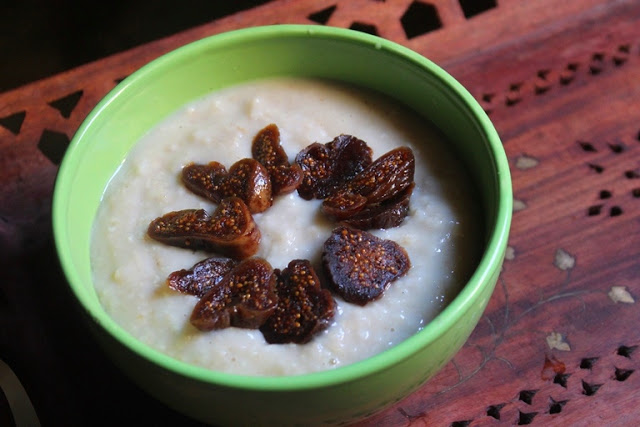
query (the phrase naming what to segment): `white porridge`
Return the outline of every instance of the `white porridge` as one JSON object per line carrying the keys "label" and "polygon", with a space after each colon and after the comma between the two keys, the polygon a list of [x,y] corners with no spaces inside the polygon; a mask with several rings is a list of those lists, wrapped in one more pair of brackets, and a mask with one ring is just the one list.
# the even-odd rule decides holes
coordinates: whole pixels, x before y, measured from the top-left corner
{"label": "white porridge", "polygon": [[[448,150],[446,142],[424,119],[378,95],[327,82],[299,79],[270,79],[221,90],[184,107],[151,130],[136,145],[106,189],[94,226],[91,251],[95,288],[106,311],[133,336],[176,359],[215,370],[252,375],[290,375],[330,369],[359,361],[393,346],[420,330],[452,300],[477,264],[483,231],[471,184],[462,165]],[[410,146],[416,158],[415,185],[408,215],[400,226],[386,230],[369,230],[376,236],[395,241],[407,251],[412,265],[407,274],[391,284],[381,299],[362,306],[350,304],[334,295],[338,306],[332,324],[305,344],[267,344],[259,330],[235,328],[203,332],[190,325],[189,318],[198,298],[169,289],[165,283],[169,273],[190,267],[213,254],[168,246],[146,236],[150,221],[168,212],[196,208],[212,212],[217,205],[188,191],[180,180],[180,169],[189,162],[206,163],[216,160],[226,166],[251,155],[251,141],[259,130],[273,122],[279,127],[282,146],[292,162],[296,154],[313,142],[327,143],[340,134],[351,134],[365,141],[373,150],[373,160],[397,146]],[[326,218],[320,210],[321,200],[304,200],[295,192],[276,197],[270,208],[253,216],[263,236],[256,256],[265,258],[275,268],[284,269],[292,259],[308,259],[319,270],[323,244],[336,224]]]}

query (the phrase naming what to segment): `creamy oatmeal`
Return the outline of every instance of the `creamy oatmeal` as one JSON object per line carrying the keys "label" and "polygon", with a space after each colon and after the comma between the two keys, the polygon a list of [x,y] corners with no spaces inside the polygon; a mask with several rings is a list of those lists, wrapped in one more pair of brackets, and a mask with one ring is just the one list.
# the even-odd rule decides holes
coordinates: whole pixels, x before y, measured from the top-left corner
{"label": "creamy oatmeal", "polygon": [[[111,181],[105,193],[94,226],[91,250],[95,287],[103,307],[129,333],[158,350],[183,361],[215,370],[254,375],[298,374],[340,367],[382,352],[420,330],[452,300],[476,266],[482,236],[481,221],[468,176],[443,139],[423,118],[376,94],[329,82],[289,78],[258,81],[222,90],[187,105],[156,126],[141,139]],[[338,307],[332,324],[306,344],[267,344],[259,330],[235,328],[203,332],[190,325],[189,318],[198,298],[171,290],[164,283],[171,272],[189,268],[212,254],[168,246],[148,238],[146,232],[151,220],[173,210],[200,208],[213,212],[215,205],[187,190],[180,180],[181,167],[191,162],[205,163],[215,160],[227,166],[251,155],[251,140],[268,123],[278,124],[282,145],[292,162],[298,152],[313,142],[327,143],[340,134],[351,134],[369,143],[375,159],[397,146],[410,146],[416,158],[415,183],[408,216],[399,227],[371,231],[374,235],[397,242],[408,252],[412,266],[406,275],[392,283],[381,299],[362,306],[347,303],[336,296]],[[335,224],[324,216],[320,209],[321,200],[304,200],[295,192],[278,197],[267,211],[253,215],[263,236],[256,256],[266,258],[274,268],[284,269],[292,259],[309,259],[319,270],[322,247]]]}

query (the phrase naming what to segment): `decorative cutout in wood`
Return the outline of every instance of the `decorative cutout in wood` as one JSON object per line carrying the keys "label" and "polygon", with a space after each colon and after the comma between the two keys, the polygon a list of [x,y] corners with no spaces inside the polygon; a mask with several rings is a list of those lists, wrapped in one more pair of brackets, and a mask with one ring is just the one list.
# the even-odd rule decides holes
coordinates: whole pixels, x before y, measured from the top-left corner
{"label": "decorative cutout in wood", "polygon": [[[584,154],[591,156],[598,156],[597,163],[594,161],[587,162],[587,167],[592,171],[598,174],[603,174],[606,170],[602,163],[607,159],[602,155],[608,152],[612,154],[616,157],[636,148],[635,146],[628,146],[624,142],[620,141],[614,143],[610,142],[602,143],[583,140],[578,140],[577,144]],[[614,189],[604,188],[598,191],[597,201],[598,201],[587,208],[587,216],[598,216],[607,211],[610,217],[616,217],[621,215],[625,212],[620,203],[609,203],[615,199]],[[640,179],[640,173],[635,169],[627,169],[623,174],[624,178],[631,180]],[[631,198],[636,198],[640,197],[640,188],[631,188]],[[611,162],[615,164],[620,162],[614,158]],[[622,198],[618,197],[618,200],[625,200],[624,195]]]}
{"label": "decorative cutout in wood", "polygon": [[45,129],[42,134],[38,144],[38,148],[53,164],[59,165],[61,162],[67,147],[70,141],[69,137],[63,133],[51,130]]}
{"label": "decorative cutout in wood", "polygon": [[15,135],[19,134],[23,123],[26,116],[26,111],[20,111],[10,115],[6,117],[0,118],[0,125],[7,129]]}
{"label": "decorative cutout in wood", "polygon": [[538,71],[536,80],[534,84],[534,95],[540,95],[546,93],[550,88],[552,83],[549,79],[549,75],[551,71],[547,69],[543,69]]}
{"label": "decorative cutout in wood", "polygon": [[519,414],[518,425],[527,425],[531,424],[538,413],[539,412],[533,412],[527,413],[520,411],[519,410]]}
{"label": "decorative cutout in wood", "polygon": [[604,67],[605,53],[599,52],[595,52],[592,56],[589,66],[589,73],[592,75],[597,75],[601,73]]}
{"label": "decorative cutout in wood", "polygon": [[326,24],[329,20],[335,11],[337,7],[336,5],[332,5],[332,6],[310,14],[306,17],[310,20],[319,24]]}
{"label": "decorative cutout in wood", "polygon": [[633,369],[621,369],[616,367],[615,370],[615,380],[621,382],[626,381],[629,377],[634,371]]}
{"label": "decorative cutout in wood", "polygon": [[[557,369],[564,372],[557,372],[552,378],[552,383],[563,389],[559,392],[551,388],[544,389],[545,393],[554,393],[545,397],[541,395],[541,389],[520,390],[511,401],[492,405],[487,407],[484,416],[494,420],[499,420],[510,425],[524,425],[544,423],[548,416],[562,413],[566,405],[571,403],[572,399],[553,397],[557,393],[563,397],[574,396],[574,400],[582,398],[589,399],[596,395],[606,384],[597,381],[593,381],[588,378],[602,378],[602,372],[592,375],[592,371],[599,368],[600,371],[611,369],[610,379],[612,387],[616,383],[625,382],[635,373],[635,369],[620,366],[625,364],[625,360],[631,359],[638,345],[627,346],[622,344],[613,352],[608,355],[599,357],[588,357],[581,359],[576,372],[565,372],[565,364],[555,359],[544,363],[550,362]],[[450,426],[475,425],[475,421],[482,421],[483,416],[474,419],[458,420],[451,423]],[[577,374],[582,371],[583,379],[571,381],[572,375]],[[516,419],[505,419],[505,412],[512,414]],[[528,407],[539,409],[527,411]],[[606,363],[601,363],[602,359],[608,359]],[[514,407],[518,408],[514,413]],[[544,411],[539,410],[546,407]]]}
{"label": "decorative cutout in wood", "polygon": [[377,26],[369,24],[355,21],[351,24],[349,28],[353,30],[355,30],[359,31],[373,35],[378,35],[378,32],[376,27]]}
{"label": "decorative cutout in wood", "polygon": [[503,404],[493,405],[488,408],[487,409],[487,416],[494,418],[497,420],[501,420],[500,410],[505,406],[504,402]]}
{"label": "decorative cutout in wood", "polygon": [[636,350],[638,346],[636,345],[628,347],[624,345],[622,345],[617,349],[616,353],[617,355],[630,359],[632,354]]}
{"label": "decorative cutout in wood", "polygon": [[[615,70],[625,64],[631,59],[632,47],[631,43],[623,43],[615,46],[612,52],[595,52],[586,60],[586,64],[575,61],[568,62],[559,72],[549,68],[539,69],[530,82],[512,82],[504,92],[503,98],[503,105],[507,107],[513,107],[530,95],[539,96],[546,94],[554,88],[560,88],[571,85],[582,71],[589,76],[597,76],[606,70],[607,64],[613,65]],[[496,100],[496,92],[485,92],[477,97],[487,114],[493,113],[500,105]]]}
{"label": "decorative cutout in wood", "polygon": [[487,11],[497,6],[496,0],[459,0],[460,6],[462,8],[464,16],[468,19]]}
{"label": "decorative cutout in wood", "polygon": [[600,358],[596,357],[591,357],[593,358],[583,358],[581,361],[580,365],[580,369],[586,369],[591,370],[594,365],[598,360]]}
{"label": "decorative cutout in wood", "polygon": [[409,7],[402,16],[400,20],[403,28],[408,39],[412,39],[416,37],[438,29],[442,27],[442,23],[436,7],[429,3],[418,1],[413,1]]}
{"label": "decorative cutout in wood", "polygon": [[602,385],[603,384],[592,384],[585,382],[587,381],[582,380],[583,393],[587,396],[591,396],[595,395]]}
{"label": "decorative cutout in wood", "polygon": [[566,389],[568,385],[568,380],[571,375],[563,373],[559,373],[554,376],[553,381],[554,384],[557,384]]}
{"label": "decorative cutout in wood", "polygon": [[548,411],[549,414],[557,414],[562,412],[563,407],[567,404],[568,400],[565,400],[557,401],[552,397],[550,397],[549,400],[550,401]]}
{"label": "decorative cutout in wood", "polygon": [[613,54],[612,59],[615,66],[620,66],[624,64],[628,59],[631,52],[631,45],[629,44],[618,45],[617,51]]}
{"label": "decorative cutout in wood", "polygon": [[565,69],[560,72],[559,78],[559,82],[561,86],[566,86],[573,82],[579,69],[579,64],[571,62],[565,68]]}
{"label": "decorative cutout in wood", "polygon": [[79,90],[59,99],[47,103],[52,107],[58,110],[64,118],[69,118],[74,109],[81,98],[83,94],[83,90]]}
{"label": "decorative cutout in wood", "polygon": [[524,390],[519,393],[519,400],[520,400],[530,405],[532,404],[532,400],[535,395],[538,391],[539,390]]}

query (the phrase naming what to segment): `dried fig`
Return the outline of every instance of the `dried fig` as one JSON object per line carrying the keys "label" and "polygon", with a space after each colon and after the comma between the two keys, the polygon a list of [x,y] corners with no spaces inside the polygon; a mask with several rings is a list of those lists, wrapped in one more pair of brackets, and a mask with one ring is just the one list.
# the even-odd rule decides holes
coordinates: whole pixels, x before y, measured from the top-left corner
{"label": "dried fig", "polygon": [[[323,200],[322,209],[325,214],[336,220],[351,220],[355,215],[360,217],[353,221],[352,225],[360,224],[359,228],[367,229],[376,228],[375,224],[387,224],[387,227],[399,225],[407,214],[410,196],[414,185],[415,160],[412,150],[406,147],[399,147],[388,152],[379,158],[352,179],[344,184],[334,193]],[[372,220],[373,216],[378,219]]]}
{"label": "dried fig", "polygon": [[349,191],[367,197],[369,204],[376,203],[391,198],[414,182],[415,166],[415,160],[412,149],[406,147],[398,147],[382,155],[363,171],[355,176],[354,179],[349,181],[340,191]]}
{"label": "dried fig", "polygon": [[297,163],[290,164],[287,155],[280,143],[280,133],[278,127],[274,124],[269,124],[258,132],[254,138],[252,144],[252,157],[263,165],[268,172],[270,177],[273,197],[282,194],[289,193],[297,189],[302,180],[302,171],[300,167]]}
{"label": "dried fig", "polygon": [[216,203],[227,197],[240,197],[247,205],[252,213],[263,212],[272,205],[272,192],[269,174],[265,167],[255,159],[246,158],[233,163],[228,172],[222,164],[214,161],[207,164],[201,164],[191,163],[184,166],[181,175],[182,181],[189,190]]}
{"label": "dried fig", "polygon": [[362,230],[381,229],[386,229],[396,227],[400,225],[408,214],[409,210],[411,194],[415,185],[412,184],[394,197],[379,203],[367,205],[360,211],[341,221],[343,223]]}
{"label": "dried fig", "polygon": [[346,182],[351,179],[372,163],[372,150],[365,142],[353,136],[342,134],[325,144],[313,143],[301,151],[296,157],[296,162],[301,168],[303,172],[303,177],[298,189],[299,195],[304,199],[309,200],[314,198],[322,199],[333,193]]}
{"label": "dried fig", "polygon": [[238,263],[238,261],[224,257],[210,257],[195,264],[192,268],[179,270],[171,273],[167,279],[167,285],[172,289],[184,293],[201,297],[220,282],[227,273],[233,269]]}
{"label": "dried fig", "polygon": [[231,326],[254,329],[259,328],[273,312],[277,304],[277,298],[275,294],[275,278],[271,265],[265,260],[261,258],[251,258],[243,261],[236,266],[215,286],[208,291],[197,303],[192,312],[190,319],[191,324],[197,328],[204,331],[227,328]]}
{"label": "dried fig", "polygon": [[321,288],[320,281],[313,268],[308,260],[292,260],[282,272],[275,270],[276,280],[276,292],[279,302],[274,312],[266,321],[260,329],[268,343],[307,343],[314,335],[328,327],[335,314],[335,302],[329,290]]}
{"label": "dried fig", "polygon": [[409,257],[405,250],[395,242],[379,238],[368,232],[346,226],[340,226],[335,228],[323,246],[322,259],[323,269],[328,280],[329,287],[348,302],[364,306],[369,302],[379,299],[391,283],[405,274],[411,266]]}
{"label": "dried fig", "polygon": [[222,200],[211,217],[202,209],[189,209],[170,212],[152,221],[148,227],[147,234],[153,239],[169,245],[196,250],[200,249],[221,254],[236,259],[243,259],[255,254],[258,248],[261,234],[246,204],[239,197],[230,197]]}

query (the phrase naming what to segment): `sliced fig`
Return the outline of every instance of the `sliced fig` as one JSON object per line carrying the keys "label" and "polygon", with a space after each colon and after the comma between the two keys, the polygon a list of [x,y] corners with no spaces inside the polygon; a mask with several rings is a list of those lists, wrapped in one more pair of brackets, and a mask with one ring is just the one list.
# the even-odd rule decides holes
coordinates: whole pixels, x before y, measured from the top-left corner
{"label": "sliced fig", "polygon": [[227,273],[233,269],[238,263],[238,261],[230,258],[215,256],[202,260],[189,269],[182,269],[171,273],[167,279],[167,285],[172,289],[184,293],[201,297],[220,282]]}
{"label": "sliced fig", "polygon": [[[342,186],[333,194],[323,200],[322,209],[325,214],[336,220],[350,220],[357,215],[357,219],[349,222],[353,225],[363,229],[378,228],[375,224],[387,224],[386,228],[399,225],[408,212],[409,200],[414,185],[415,159],[412,150],[406,147],[399,147],[388,152],[375,161],[363,171]],[[390,210],[385,214],[384,209]]]}
{"label": "sliced fig", "polygon": [[192,192],[198,195],[214,202],[219,203],[222,198],[218,186],[221,177],[228,174],[227,170],[224,165],[215,161],[205,164],[189,163],[182,168],[181,175],[182,183]]}
{"label": "sliced fig", "polygon": [[204,209],[189,209],[170,212],[152,221],[148,227],[147,234],[152,238],[168,245],[197,250],[202,250],[218,253],[236,259],[242,259],[253,255],[257,251],[261,236],[260,232],[246,204],[239,197],[230,197],[222,200],[211,217]]}
{"label": "sliced fig", "polygon": [[393,241],[379,238],[369,232],[346,226],[339,226],[332,231],[331,235],[325,242],[323,247],[322,258],[323,269],[328,280],[328,286],[346,301],[363,306],[372,301],[379,299],[392,282],[406,274],[411,265],[409,257],[405,249]]}
{"label": "sliced fig", "polygon": [[351,135],[341,134],[326,144],[312,143],[296,155],[296,162],[301,168],[303,172],[303,177],[298,189],[298,193],[303,199],[310,200],[314,198],[323,199],[333,193],[346,182],[365,169],[372,161],[372,150],[365,142]]}
{"label": "sliced fig", "polygon": [[255,136],[252,143],[252,157],[260,162],[266,167],[288,163],[288,157],[285,152],[280,143],[280,131],[276,124],[271,123],[259,131]]}
{"label": "sliced fig", "polygon": [[340,191],[324,200],[322,204],[322,211],[328,216],[336,220],[341,220],[349,218],[355,215],[365,208],[368,204],[368,200],[366,197],[356,193],[348,191]]}
{"label": "sliced fig", "polygon": [[313,336],[328,327],[335,314],[336,303],[329,290],[321,288],[320,281],[309,260],[292,260],[283,271],[275,270],[276,282],[276,292],[279,302],[277,307],[273,313],[260,328],[267,342],[272,344],[291,343],[296,343],[300,344],[309,342]]}
{"label": "sliced fig", "polygon": [[218,162],[211,162],[207,164],[190,163],[183,167],[181,176],[184,184],[192,192],[216,203],[227,197],[240,197],[247,205],[252,213],[263,212],[271,206],[272,200],[271,180],[265,167],[255,159],[245,158],[234,163],[227,172],[226,168]]}
{"label": "sliced fig", "polygon": [[412,149],[406,147],[399,147],[384,154],[377,159],[368,167],[345,185],[340,191],[348,190],[366,197],[369,204],[376,203],[386,200],[396,195],[414,182],[415,164],[415,160]]}
{"label": "sliced fig", "polygon": [[343,223],[362,230],[381,229],[386,229],[399,226],[404,220],[409,212],[410,198],[415,185],[412,184],[395,197],[376,204],[367,205],[364,209],[341,221]]}
{"label": "sliced fig", "polygon": [[279,165],[269,168],[269,172],[273,189],[273,196],[281,195],[290,193],[296,190],[302,181],[303,174],[301,168],[296,163],[289,165]]}
{"label": "sliced fig", "polygon": [[290,164],[286,153],[280,143],[280,135],[279,128],[274,124],[269,124],[258,132],[254,138],[252,144],[252,157],[263,165],[268,172],[270,177],[273,197],[283,194],[289,193],[297,189],[301,182],[303,177],[302,170],[297,163]]}
{"label": "sliced fig", "polygon": [[226,328],[232,326],[253,329],[258,329],[273,312],[277,305],[277,298],[275,292],[275,278],[272,267],[265,259],[255,257],[247,259],[241,262],[228,273],[224,277],[219,283],[208,291],[196,304],[192,312],[190,319],[191,324],[200,330],[206,331]]}

